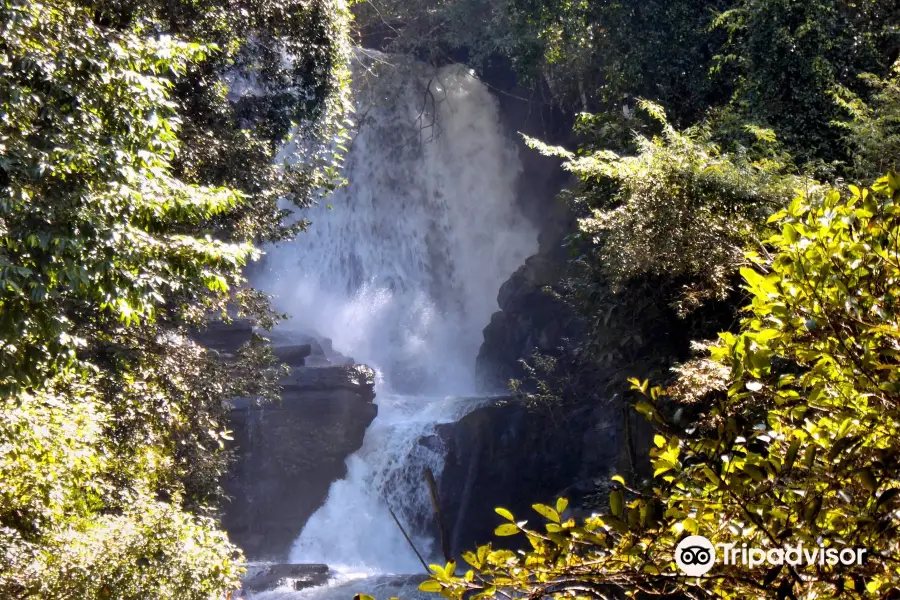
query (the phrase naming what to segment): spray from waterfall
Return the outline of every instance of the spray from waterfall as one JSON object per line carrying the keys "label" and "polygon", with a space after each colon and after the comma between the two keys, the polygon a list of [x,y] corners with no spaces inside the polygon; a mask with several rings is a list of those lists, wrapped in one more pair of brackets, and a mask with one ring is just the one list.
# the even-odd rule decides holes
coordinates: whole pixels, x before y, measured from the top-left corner
{"label": "spray from waterfall", "polygon": [[355,88],[359,126],[344,168],[350,184],[333,195],[328,206],[317,206],[305,214],[314,224],[294,242],[269,249],[259,286],[275,295],[275,307],[292,317],[286,328],[331,337],[335,350],[374,367],[381,376],[378,395],[379,415],[367,432],[362,449],[348,459],[348,477],[332,486],[326,503],[312,516],[296,542],[290,559],[295,562],[323,562],[371,572],[417,572],[421,566],[387,513],[387,502],[412,531],[415,543],[426,553],[433,551],[423,526],[431,511],[421,472],[427,466],[439,475],[444,461],[438,439],[431,445],[420,442],[434,432],[435,424],[454,420],[472,408],[473,402],[458,397],[475,392],[474,364],[484,328],[497,308],[496,297],[500,285],[537,247],[536,230],[516,206],[515,187],[521,168],[516,149],[501,125],[496,100],[469,70],[456,65],[436,70],[401,58],[378,55],[357,70]]}
{"label": "spray from waterfall", "polygon": [[516,149],[501,127],[495,98],[467,69],[454,65],[437,70],[407,60],[399,64],[380,64],[400,58],[383,56],[368,69],[357,69],[358,130],[344,169],[350,184],[333,195],[329,207],[321,204],[306,213],[313,227],[293,242],[269,249],[262,287],[276,295],[275,306],[293,317],[287,327],[315,332],[333,339],[335,349],[379,369],[390,389],[411,393],[473,393],[473,363],[482,339],[481,332],[497,308],[496,295],[501,283],[536,249],[536,231],[516,206],[515,185],[521,168]]}

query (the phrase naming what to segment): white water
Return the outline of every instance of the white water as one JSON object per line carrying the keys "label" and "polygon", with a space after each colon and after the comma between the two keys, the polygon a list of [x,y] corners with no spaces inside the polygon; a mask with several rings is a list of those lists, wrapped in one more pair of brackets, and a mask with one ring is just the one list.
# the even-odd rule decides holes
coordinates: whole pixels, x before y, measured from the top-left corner
{"label": "white water", "polygon": [[262,286],[277,296],[275,306],[293,317],[289,327],[318,332],[333,339],[335,349],[379,370],[389,388],[406,393],[473,393],[473,367],[484,329],[496,307],[498,287],[537,249],[536,232],[515,204],[515,186],[521,167],[515,147],[500,125],[496,99],[468,70],[452,65],[436,72],[422,65],[408,62],[394,66],[378,65],[371,74],[357,68],[358,130],[344,172],[350,183],[330,197],[331,211],[323,204],[304,213],[314,225],[292,243],[270,249],[264,263],[268,272]]}
{"label": "white water", "polygon": [[293,316],[287,328],[331,337],[336,350],[374,367],[379,373],[378,396],[379,414],[367,432],[362,449],[347,459],[348,476],[332,485],[326,503],[310,518],[291,551],[291,562],[324,562],[345,574],[414,573],[423,569],[387,511],[388,502],[429,559],[434,545],[425,533],[431,509],[421,472],[428,466],[439,476],[444,461],[439,444],[426,448],[418,440],[434,431],[434,424],[456,420],[475,405],[459,397],[474,392],[474,361],[501,284],[537,248],[536,231],[515,206],[515,184],[521,169],[515,147],[501,127],[496,102],[485,86],[460,66],[435,70],[409,62],[394,66],[378,65],[365,76],[357,69],[358,131],[345,166],[349,185],[332,196],[333,211],[322,205],[305,214],[314,224],[293,243],[269,250],[261,287],[276,295],[275,307]]}
{"label": "white water", "polygon": [[287,586],[253,595],[252,600],[349,600],[359,593],[364,593],[373,597],[377,600],[388,600],[392,598],[399,598],[403,600],[434,600],[435,596],[431,593],[422,592],[417,589],[420,579],[414,576],[402,576],[376,575],[364,577],[342,574],[337,574],[325,586],[296,591]]}
{"label": "white water", "polygon": [[440,441],[432,437],[427,447],[419,441],[433,432],[435,424],[451,422],[478,405],[480,399],[452,398],[436,398],[394,395],[379,399],[379,414],[366,433],[362,448],[347,459],[348,473],[345,479],[332,484],[326,503],[311,517],[294,545],[289,559],[293,563],[321,562],[342,574],[422,573],[423,567],[388,512],[388,503],[410,534],[416,547],[427,561],[437,562],[433,540],[421,533],[432,521],[430,499],[423,478],[423,470],[428,466],[439,476],[443,463]]}

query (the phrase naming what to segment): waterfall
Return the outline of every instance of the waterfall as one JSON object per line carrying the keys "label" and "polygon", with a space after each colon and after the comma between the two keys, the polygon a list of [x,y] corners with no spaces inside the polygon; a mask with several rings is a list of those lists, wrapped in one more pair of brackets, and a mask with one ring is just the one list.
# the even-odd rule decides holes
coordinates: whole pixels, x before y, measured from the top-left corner
{"label": "waterfall", "polygon": [[459,398],[475,391],[474,364],[484,328],[497,307],[496,296],[501,283],[537,249],[536,228],[522,216],[514,194],[521,167],[514,144],[500,124],[497,102],[483,83],[459,65],[435,69],[394,56],[359,57],[355,85],[358,127],[344,169],[350,184],[336,192],[328,202],[304,213],[314,224],[294,241],[268,250],[259,286],[275,296],[275,307],[292,316],[287,328],[330,337],[336,350],[372,366],[379,374],[379,415],[367,431],[362,449],[348,459],[348,477],[333,484],[326,502],[311,518],[292,549],[291,562],[322,562],[370,572],[417,572],[421,567],[386,510],[388,502],[426,554],[433,550],[423,530],[430,508],[421,472],[426,465],[439,475],[443,460],[439,444],[420,444],[437,423],[454,420],[472,408],[474,401]]}

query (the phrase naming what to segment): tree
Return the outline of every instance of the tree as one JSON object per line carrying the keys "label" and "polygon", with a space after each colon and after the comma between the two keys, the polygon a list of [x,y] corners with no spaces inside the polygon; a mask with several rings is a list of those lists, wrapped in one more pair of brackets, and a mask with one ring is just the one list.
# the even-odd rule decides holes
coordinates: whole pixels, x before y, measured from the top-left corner
{"label": "tree", "polygon": [[830,93],[837,87],[849,88],[866,102],[871,91],[858,80],[861,73],[887,76],[900,48],[897,29],[900,13],[895,2],[824,0],[797,2],[786,0],[690,0],[630,2],[563,0],[540,2],[532,0],[421,2],[406,0],[372,0],[360,6],[361,21],[382,33],[391,49],[414,52],[430,60],[467,60],[478,70],[497,57],[507,57],[522,80],[533,86],[545,85],[554,101],[572,114],[594,112],[597,119],[623,126],[621,112],[632,110],[639,97],[663,106],[675,126],[684,129],[714,118],[720,138],[742,137],[745,123],[773,130],[801,166],[810,161],[839,175],[850,156],[833,122],[842,116]]}
{"label": "tree", "polygon": [[[181,125],[178,131],[180,150],[172,162],[173,173],[183,181],[194,184],[229,187],[247,195],[247,201],[211,221],[212,232],[226,239],[266,241],[291,238],[308,223],[302,220],[291,224],[279,200],[303,209],[343,182],[338,172],[349,109],[349,14],[345,2],[333,0],[290,0],[240,1],[210,0],[187,2],[96,0],[88,5],[99,23],[112,28],[140,27],[148,35],[166,35],[216,48],[188,66],[168,90]],[[285,146],[286,139],[300,136],[304,143]]]}
{"label": "tree", "polygon": [[599,1],[468,0],[464,2],[421,2],[406,0],[370,0],[358,6],[359,21],[365,33],[384,39],[390,50],[413,53],[428,61],[465,60],[479,71],[501,58],[508,59],[521,81],[533,86],[545,83],[557,103],[574,112],[619,107],[640,96],[663,104],[678,123],[682,117],[694,118],[710,104],[710,96],[727,99],[729,87],[710,83],[708,75],[716,49],[727,39],[724,31],[708,32],[716,10],[724,10],[728,3],[666,2],[627,3]]}
{"label": "tree", "polygon": [[[612,597],[615,591],[696,598],[897,597],[900,579],[894,558],[898,551],[898,428],[900,424],[900,244],[900,177],[892,173],[867,188],[827,188],[799,194],[789,206],[768,218],[778,232],[766,241],[766,251],[747,253],[754,266],[741,271],[750,300],[738,334],[723,333],[707,357],[682,365],[677,383],[665,389],[634,380],[634,407],[658,425],[651,457],[652,481],[629,481],[616,475],[607,510],[580,523],[565,517],[566,501],[533,507],[547,522],[543,529],[530,528],[503,509],[496,510],[507,522],[496,529],[497,536],[524,535],[529,545],[520,553],[486,546],[464,556],[473,568],[458,576],[453,565],[432,567],[433,575],[421,588],[451,597]],[[736,544],[768,550],[801,543],[808,549],[866,549],[866,562],[849,566],[815,562],[761,567],[719,563],[702,578],[683,576],[674,565],[675,544],[687,534],[701,534],[716,544]]]}
{"label": "tree", "polygon": [[738,1],[717,17],[716,24],[728,32],[729,38],[717,55],[717,67],[732,73],[735,89],[730,109],[739,114],[741,120],[772,128],[785,143],[801,164],[809,161],[846,162],[849,157],[840,141],[840,130],[831,125],[841,115],[830,93],[837,86],[849,87],[860,93],[868,91],[859,84],[858,75],[864,73],[887,74],[899,49],[896,27],[900,14],[895,3],[818,0],[811,2],[793,2],[785,0]]}
{"label": "tree", "polygon": [[[258,255],[252,241],[292,235],[275,203],[284,192],[303,206],[334,181],[334,155],[326,147],[339,134],[345,108],[346,10],[341,2],[254,4],[255,12],[225,12],[225,5],[8,1],[0,9],[0,287],[0,564],[0,596],[7,598],[210,598],[234,588],[241,570],[241,554],[217,527],[215,502],[226,456],[222,450],[227,399],[240,395],[264,400],[277,394],[277,373],[272,355],[257,338],[232,357],[211,353],[189,340],[190,330],[229,312],[252,313],[264,327],[274,318],[260,295],[245,288],[241,268]],[[273,96],[283,48],[301,50],[303,26],[330,41],[285,67],[297,85]],[[295,168],[281,169],[272,159],[295,121],[310,147]],[[260,66],[257,96],[229,99],[229,85]],[[248,172],[233,168],[241,155]],[[285,113],[273,130],[275,109]]]}
{"label": "tree", "polygon": [[873,175],[886,170],[900,163],[900,59],[893,66],[889,77],[881,78],[871,74],[860,74],[860,79],[873,92],[868,102],[845,87],[838,87],[834,92],[835,101],[847,114],[849,118],[840,120],[834,124],[843,129],[846,141],[852,152],[853,160],[849,172],[862,181],[869,182],[873,179]]}
{"label": "tree", "polygon": [[[699,126],[681,133],[668,123],[661,107],[642,100],[638,107],[656,121],[660,135],[633,134],[634,153],[616,153],[611,150],[583,148],[577,154],[528,139],[530,145],[543,153],[567,159],[563,167],[576,175],[580,184],[569,193],[571,206],[579,217],[576,247],[580,255],[570,285],[572,292],[585,301],[602,295],[597,290],[611,285],[613,291],[623,289],[629,281],[645,275],[666,278],[684,286],[669,299],[683,316],[711,297],[724,299],[730,290],[731,277],[743,261],[743,247],[757,243],[757,237],[765,234],[764,219],[784,205],[795,187],[806,182],[792,174],[793,164],[781,152],[771,131],[747,128],[756,138],[755,147],[729,154],[711,140],[710,130]],[[593,307],[583,303],[584,313],[597,314]],[[592,115],[581,116],[590,125]]]}

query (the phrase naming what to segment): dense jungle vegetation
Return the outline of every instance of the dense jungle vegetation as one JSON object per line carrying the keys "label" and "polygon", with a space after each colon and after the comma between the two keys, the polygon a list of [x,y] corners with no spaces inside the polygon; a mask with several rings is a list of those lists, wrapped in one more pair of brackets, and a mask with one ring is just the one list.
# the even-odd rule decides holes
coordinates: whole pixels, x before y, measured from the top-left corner
{"label": "dense jungle vegetation", "polygon": [[[561,158],[578,183],[563,195],[580,219],[568,242],[572,255],[561,293],[585,320],[587,333],[572,351],[574,369],[597,369],[616,358],[621,336],[675,319],[684,321],[695,354],[690,360],[632,372],[626,401],[655,425],[648,467],[614,476],[597,513],[583,521],[566,517],[567,500],[533,505],[537,515],[514,515],[500,507],[496,536],[515,536],[512,549],[503,540],[465,554],[466,567],[433,565],[433,577],[421,587],[449,598],[514,597],[830,598],[835,597],[900,597],[897,430],[900,425],[900,178],[894,171],[900,164],[900,5],[889,2],[754,0],[647,2],[525,1],[420,3],[390,0],[372,4],[371,28],[383,30],[389,46],[433,59],[464,54],[476,69],[504,59],[554,103],[576,116],[577,148],[567,149],[528,139],[533,149]],[[798,543],[836,549],[866,547],[868,558],[862,565],[717,565],[707,576],[687,578],[675,565],[675,546],[687,534],[703,535],[713,543],[770,549]],[[530,396],[537,402],[578,402],[578,390],[560,389],[553,359],[530,371],[542,380]]]}
{"label": "dense jungle vegetation", "polygon": [[[695,358],[648,373],[632,372],[628,402],[656,426],[649,471],[616,475],[602,512],[581,522],[565,517],[566,500],[534,506],[544,523],[538,528],[499,508],[498,536],[518,536],[526,551],[485,546],[465,555],[469,567],[439,566],[421,588],[450,598],[659,596],[757,598],[900,597],[900,176],[900,4],[884,0],[551,0],[375,0],[354,6],[358,30],[381,34],[385,47],[437,63],[463,58],[479,71],[498,61],[576,122],[577,149],[528,140],[537,151],[560,157],[577,182],[564,195],[579,219],[562,293],[587,323],[585,337],[573,351],[578,369],[601,368],[631,323],[682,318],[694,341]],[[348,7],[338,0],[97,0],[5,0],[0,11],[0,509],[0,598],[222,598],[236,587],[243,558],[216,523],[228,397],[268,398],[277,394],[277,362],[260,339],[228,358],[190,343],[188,333],[221,315],[251,315],[264,325],[276,319],[263,296],[246,287],[242,272],[261,242],[290,238],[305,227],[289,221],[278,199],[306,207],[340,183],[340,139],[347,124],[351,21]],[[686,578],[674,566],[674,546],[687,533],[764,548],[803,541],[812,546],[867,548],[868,561],[854,568],[800,565],[766,569],[719,565],[706,578]],[[272,161],[295,126],[306,139],[292,167]],[[544,402],[556,394],[552,381],[539,389]]]}
{"label": "dense jungle vegetation", "polygon": [[[226,463],[225,400],[238,396],[265,399],[277,394],[278,373],[270,350],[257,339],[234,357],[218,356],[189,341],[187,333],[222,315],[251,314],[264,325],[274,318],[263,296],[245,287],[241,268],[258,254],[254,244],[293,235],[303,224],[289,224],[277,202],[282,197],[304,207],[339,182],[331,142],[342,134],[347,107],[348,11],[340,1],[204,2],[9,0],[0,9],[0,463],[0,597],[7,599],[220,599],[236,587],[244,559],[217,524],[219,481]],[[277,167],[273,159],[294,124],[310,141],[295,168]],[[253,82],[253,93],[240,93],[242,82]]]}

